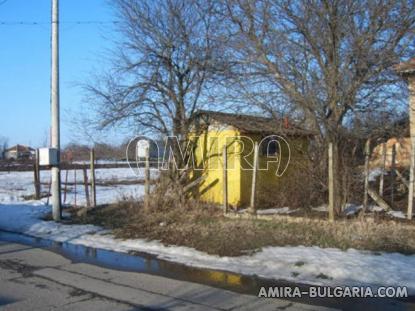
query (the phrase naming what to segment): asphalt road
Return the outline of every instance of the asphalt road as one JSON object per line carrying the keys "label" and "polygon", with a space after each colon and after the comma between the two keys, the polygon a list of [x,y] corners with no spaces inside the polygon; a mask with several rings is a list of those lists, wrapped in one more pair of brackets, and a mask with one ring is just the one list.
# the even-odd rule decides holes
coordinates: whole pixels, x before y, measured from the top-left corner
{"label": "asphalt road", "polygon": [[7,310],[145,310],[149,309],[156,310],[329,310],[327,308],[302,304],[276,299],[263,299],[250,295],[244,295],[225,290],[194,283],[187,282],[141,273],[118,271],[83,263],[74,263],[62,256],[48,250],[16,243],[0,242],[0,310]]}

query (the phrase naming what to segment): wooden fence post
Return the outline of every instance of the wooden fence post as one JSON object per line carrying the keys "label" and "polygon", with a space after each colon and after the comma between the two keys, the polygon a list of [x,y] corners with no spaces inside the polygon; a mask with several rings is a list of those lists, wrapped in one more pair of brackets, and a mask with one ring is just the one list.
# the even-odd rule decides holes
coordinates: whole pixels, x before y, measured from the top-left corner
{"label": "wooden fence post", "polygon": [[369,177],[369,168],[370,148],[370,140],[369,138],[366,142],[365,147],[365,156],[364,175],[365,176],[364,183],[364,195],[363,208],[364,212],[366,212],[368,207],[368,197]]}
{"label": "wooden fence post", "polygon": [[410,129],[411,153],[410,170],[409,191],[407,216],[408,220],[412,220],[414,195],[415,171],[415,81],[413,73],[407,78],[409,94],[409,111]]}
{"label": "wooden fence post", "polygon": [[40,168],[39,161],[40,161],[39,154],[39,149],[36,149],[36,158],[37,172],[37,176],[39,192],[39,198],[41,198],[41,192],[42,188],[41,183]]}
{"label": "wooden fence post", "polygon": [[38,200],[40,199],[40,191],[41,191],[40,187],[41,187],[40,181],[40,177],[39,158],[39,149],[36,149],[35,156],[34,173],[34,177],[35,195],[35,199]]}
{"label": "wooden fence post", "polygon": [[333,143],[330,142],[328,148],[328,182],[329,202],[328,207],[329,217],[329,221],[334,221],[334,181],[333,160]]}
{"label": "wooden fence post", "polygon": [[76,167],[74,167],[74,206],[76,209],[77,205],[77,176],[76,171],[77,173]]}
{"label": "wooden fence post", "polygon": [[227,149],[226,142],[225,145],[223,147],[223,206],[224,214],[227,214],[228,212],[228,180],[227,169],[228,165],[227,154]]}
{"label": "wooden fence post", "polygon": [[379,194],[382,198],[383,195],[384,187],[384,178],[386,162],[386,145],[385,141],[382,145],[382,163],[380,179],[379,186]]}
{"label": "wooden fence post", "polygon": [[149,157],[150,159],[150,152],[149,147],[148,145],[145,149],[145,190],[144,204],[146,208],[149,207],[150,193],[150,162]]}
{"label": "wooden fence post", "polygon": [[49,205],[49,201],[51,196],[51,182],[52,184],[51,175],[49,181],[48,185],[47,200],[47,201],[46,205]]}
{"label": "wooden fence post", "polygon": [[394,205],[394,192],[395,176],[396,162],[396,144],[393,144],[392,149],[391,169],[391,175],[390,173],[391,183],[390,181],[391,187],[391,201],[390,205],[392,209]]}
{"label": "wooden fence post", "polygon": [[67,193],[68,177],[69,169],[66,170],[65,178],[64,193],[63,203],[65,204],[66,202]]}
{"label": "wooden fence post", "polygon": [[[414,192],[415,170],[415,132],[414,134],[415,129],[412,125],[411,128],[411,151],[410,172],[410,176],[408,186],[409,189],[408,194],[408,202],[407,215],[408,221],[412,219],[413,210]],[[412,116],[412,120],[415,117],[415,116]],[[415,120],[411,121],[415,123]],[[412,106],[410,109],[412,110]],[[413,110],[412,114],[414,114]]]}
{"label": "wooden fence post", "polygon": [[87,208],[91,207],[90,206],[89,188],[88,179],[87,171],[86,167],[83,167],[83,172],[84,182],[85,192]]}
{"label": "wooden fence post", "polygon": [[256,207],[255,200],[256,192],[256,188],[257,180],[256,182],[257,177],[258,161],[258,156],[259,151],[258,142],[255,142],[254,149],[254,158],[252,176],[251,194],[250,205],[250,210],[252,214],[256,214]]}
{"label": "wooden fence post", "polygon": [[93,208],[97,207],[96,206],[96,194],[95,175],[95,152],[93,147],[90,152],[90,165],[91,187],[92,205]]}

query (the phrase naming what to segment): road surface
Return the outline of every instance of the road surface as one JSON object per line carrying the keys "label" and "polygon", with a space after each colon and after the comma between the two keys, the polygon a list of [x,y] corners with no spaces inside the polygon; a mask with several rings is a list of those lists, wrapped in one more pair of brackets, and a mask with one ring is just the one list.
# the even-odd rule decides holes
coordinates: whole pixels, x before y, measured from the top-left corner
{"label": "road surface", "polygon": [[75,263],[64,257],[49,250],[21,244],[0,241],[0,310],[7,310],[149,310],[282,310],[329,310],[327,308],[302,304],[276,299],[263,299],[250,295],[244,295],[225,290],[194,283],[186,282],[147,274],[114,270],[83,263]]}

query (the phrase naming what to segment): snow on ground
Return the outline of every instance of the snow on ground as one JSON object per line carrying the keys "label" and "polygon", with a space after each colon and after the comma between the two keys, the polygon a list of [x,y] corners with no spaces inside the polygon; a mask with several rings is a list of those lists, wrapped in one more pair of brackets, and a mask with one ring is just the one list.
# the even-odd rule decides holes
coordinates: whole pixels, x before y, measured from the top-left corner
{"label": "snow on ground", "polygon": [[274,208],[258,210],[257,213],[257,214],[262,215],[283,214],[289,214],[298,211],[298,209],[291,209],[288,207],[284,207],[280,208]]}
{"label": "snow on ground", "polygon": [[374,168],[369,171],[368,179],[370,183],[376,181],[377,177],[383,174],[386,175],[387,175],[387,172],[383,170],[381,169],[383,168]]}
{"label": "snow on ground", "polygon": [[406,214],[401,211],[390,211],[387,213],[393,217],[402,219],[406,219],[407,218],[407,214]]}
{"label": "snow on ground", "polygon": [[[133,185],[127,185],[105,186],[96,186],[97,196],[97,204],[104,204],[113,203],[123,199],[137,199],[141,197],[144,193],[144,185],[140,184]],[[83,185],[77,187],[76,198],[76,203],[75,200],[75,192],[73,191],[67,193],[66,200],[62,199],[62,202],[65,204],[71,205],[84,206],[86,205],[86,197]],[[47,202],[46,197],[41,201]]]}
{"label": "snow on ground", "polygon": [[150,253],[160,258],[198,267],[224,270],[239,273],[264,277],[318,285],[328,285],[335,286],[342,285],[400,286],[407,286],[410,293],[415,294],[415,255],[408,256],[396,253],[374,253],[350,249],[344,252],[338,249],[300,246],[294,247],[266,247],[253,255],[236,257],[221,257],[204,253],[187,247],[171,246],[165,246],[156,241],[148,241],[140,239],[130,240],[118,240],[113,237],[110,232],[99,227],[91,225],[66,225],[39,219],[52,208],[39,201],[28,201],[24,202],[11,202],[7,204],[0,204],[0,229],[5,230],[24,233],[32,236],[122,252],[136,251]]}
{"label": "snow on ground", "polygon": [[316,207],[314,207],[310,208],[314,211],[321,212],[328,212],[328,206],[326,204]]}
{"label": "snow on ground", "polygon": [[[0,203],[6,201],[12,201],[23,200],[22,196],[26,195],[30,195],[34,193],[34,181],[33,172],[27,171],[21,172],[0,172]],[[41,182],[48,182],[50,178],[50,174],[49,171],[40,171]]]}
{"label": "snow on ground", "polygon": [[[144,170],[142,169],[138,170],[137,168],[133,169],[129,168],[101,168],[95,170],[95,176],[97,182],[113,181],[111,182],[124,181],[126,180],[131,181],[144,179]],[[83,182],[83,174],[82,170],[76,170],[76,181],[80,183]],[[75,182],[75,175],[74,170],[68,170],[68,182]],[[159,175],[157,169],[150,169],[150,176],[153,178]],[[64,182],[66,178],[66,170],[61,171],[61,178]],[[91,175],[88,169],[88,177]],[[47,170],[47,175],[50,176],[48,172]]]}
{"label": "snow on ground", "polygon": [[[347,216],[351,216],[357,214],[362,208],[363,210],[363,205],[359,205],[355,204],[347,203],[344,208],[343,210],[343,214]],[[407,218],[406,214],[404,212],[400,211],[387,211],[386,214],[394,218],[398,218],[403,219]],[[381,207],[376,205],[369,205],[367,209],[371,212],[381,212],[385,210]],[[314,211],[321,212],[328,212],[328,206],[326,205],[322,205],[320,206],[310,208]]]}
{"label": "snow on ground", "polygon": [[[347,203],[344,208],[343,210],[343,214],[344,214],[347,216],[351,216],[356,214],[361,210],[363,209],[363,205],[359,205],[355,204]],[[376,205],[368,205],[368,211],[373,212],[380,212],[384,211],[384,209]],[[387,212],[390,216],[395,217],[392,212]]]}
{"label": "snow on ground", "polygon": [[[0,203],[7,202],[24,201],[23,196],[34,195],[34,181],[33,172],[27,171],[15,172],[0,172]],[[102,204],[114,202],[125,197],[137,197],[142,195],[144,190],[143,185],[136,184],[134,185],[123,185],[97,186],[97,203]],[[112,168],[108,169],[96,169],[96,183],[111,181],[115,183],[119,181],[131,181],[143,179],[143,175],[136,175],[134,171],[129,168]],[[69,170],[68,175],[67,182],[72,183],[76,180],[78,184],[76,190],[74,185],[67,186],[67,194],[65,204],[75,204],[75,189],[76,191],[76,201],[77,205],[85,205],[86,201],[85,192],[83,184],[83,174],[82,170],[77,170],[75,179],[75,170]],[[41,183],[50,183],[50,171],[42,170],[40,174]],[[49,185],[42,184],[42,192],[49,192]],[[66,179],[66,171],[61,171],[61,179],[64,183]],[[155,178],[158,174],[157,170],[151,169],[151,176]],[[46,198],[42,201],[47,202]]]}
{"label": "snow on ground", "polygon": [[[289,214],[298,211],[298,209],[291,209],[288,207],[283,207],[281,208],[277,208],[261,209],[257,210],[257,214],[260,215],[266,215],[285,214]],[[238,210],[238,213],[243,213],[248,212],[248,209],[242,209]]]}

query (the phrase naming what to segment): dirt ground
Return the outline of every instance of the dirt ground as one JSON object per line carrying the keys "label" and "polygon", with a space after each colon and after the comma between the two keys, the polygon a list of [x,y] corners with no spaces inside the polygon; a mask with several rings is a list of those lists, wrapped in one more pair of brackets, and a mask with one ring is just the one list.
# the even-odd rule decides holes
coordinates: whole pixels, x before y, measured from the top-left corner
{"label": "dirt ground", "polygon": [[77,223],[89,223],[99,225],[111,229],[118,238],[143,238],[151,240],[159,240],[165,244],[185,246],[191,247],[201,251],[222,256],[236,256],[253,253],[267,246],[292,246],[301,245],[308,246],[333,247],[343,249],[351,248],[374,251],[400,252],[406,254],[415,254],[415,226],[409,226],[403,222],[396,222],[380,218],[369,221],[364,221],[357,219],[343,219],[331,224],[324,220],[318,221],[314,219],[293,222],[286,219],[277,219],[270,221],[254,219],[230,219],[223,216],[221,209],[210,205],[199,205],[192,208],[181,208],[159,209],[144,208],[141,203],[124,201],[116,204],[102,206],[88,212],[87,216],[78,217],[74,215],[73,221]]}

